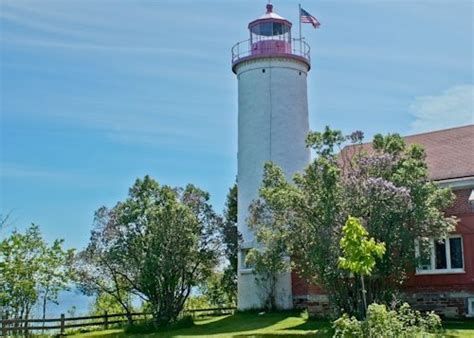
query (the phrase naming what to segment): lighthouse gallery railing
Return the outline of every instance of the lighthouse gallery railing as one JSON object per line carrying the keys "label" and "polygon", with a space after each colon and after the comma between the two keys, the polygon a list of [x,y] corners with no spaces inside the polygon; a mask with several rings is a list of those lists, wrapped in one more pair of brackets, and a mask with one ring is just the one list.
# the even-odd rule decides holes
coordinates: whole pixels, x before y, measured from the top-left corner
{"label": "lighthouse gallery railing", "polygon": [[[292,39],[291,50],[283,52],[278,51],[272,46],[265,50],[260,45],[258,56],[273,55],[292,55],[304,58],[310,63],[310,46],[304,40],[296,39]],[[252,48],[251,40],[249,39],[236,43],[232,48],[232,64],[234,64],[240,60],[249,57],[253,56],[257,56],[254,52]]]}

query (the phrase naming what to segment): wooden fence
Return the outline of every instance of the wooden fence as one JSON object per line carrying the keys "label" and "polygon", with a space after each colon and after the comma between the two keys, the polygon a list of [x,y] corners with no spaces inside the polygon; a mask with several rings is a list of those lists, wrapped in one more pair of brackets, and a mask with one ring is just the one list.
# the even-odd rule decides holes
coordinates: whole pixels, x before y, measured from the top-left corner
{"label": "wooden fence", "polygon": [[[26,335],[32,331],[37,331],[58,330],[60,335],[64,335],[67,329],[94,326],[102,327],[107,330],[110,325],[128,322],[125,313],[115,314],[108,314],[106,311],[103,315],[72,317],[66,317],[63,313],[59,318],[37,319],[11,319],[3,318],[1,321],[1,336],[7,336],[10,334],[19,334]],[[185,310],[182,312],[193,316],[206,314],[207,315],[228,314],[234,311],[236,307],[223,307],[219,308],[212,308]],[[132,313],[131,315],[133,320],[144,320],[151,317],[151,313]]]}

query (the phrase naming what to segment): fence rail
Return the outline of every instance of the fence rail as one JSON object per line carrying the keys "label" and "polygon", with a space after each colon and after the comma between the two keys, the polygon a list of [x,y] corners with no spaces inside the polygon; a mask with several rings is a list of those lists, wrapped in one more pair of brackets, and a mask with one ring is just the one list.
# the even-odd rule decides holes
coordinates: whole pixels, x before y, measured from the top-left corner
{"label": "fence rail", "polygon": [[[58,318],[32,319],[10,319],[3,317],[1,321],[1,336],[7,336],[10,334],[23,334],[27,335],[30,331],[47,330],[59,330],[59,335],[64,335],[66,329],[94,326],[100,326],[107,330],[110,325],[124,323],[128,321],[126,313],[109,314],[106,312],[102,315],[71,317],[67,317],[63,314]],[[219,314],[232,313],[235,309],[235,307],[221,307],[219,308],[213,308],[195,309],[183,310],[183,314],[189,314],[193,315],[205,313],[208,314]],[[137,313],[131,313],[130,315],[133,320],[145,319],[151,316],[151,313],[145,312],[141,312]],[[84,322],[76,323],[79,321],[89,321],[91,320],[95,320],[91,322]],[[47,323],[57,323],[54,325],[44,325]],[[29,325],[37,323],[44,324],[42,325]]]}

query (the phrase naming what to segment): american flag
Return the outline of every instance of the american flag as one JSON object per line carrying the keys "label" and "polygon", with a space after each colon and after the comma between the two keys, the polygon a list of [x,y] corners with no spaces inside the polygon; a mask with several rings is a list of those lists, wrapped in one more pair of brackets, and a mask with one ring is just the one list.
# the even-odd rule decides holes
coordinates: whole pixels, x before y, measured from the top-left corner
{"label": "american flag", "polygon": [[315,29],[319,28],[320,24],[320,23],[317,19],[302,8],[300,10],[300,17],[301,23],[311,23]]}

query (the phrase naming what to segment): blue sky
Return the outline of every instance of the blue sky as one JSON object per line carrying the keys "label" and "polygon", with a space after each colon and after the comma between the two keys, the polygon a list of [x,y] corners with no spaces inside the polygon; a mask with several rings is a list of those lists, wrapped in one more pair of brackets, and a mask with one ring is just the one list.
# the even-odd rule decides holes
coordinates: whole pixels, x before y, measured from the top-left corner
{"label": "blue sky", "polygon": [[[210,192],[216,209],[222,210],[226,193],[236,176],[237,84],[230,67],[230,49],[235,42],[248,38],[247,23],[263,14],[266,1],[111,1],[107,0],[49,1],[2,0],[1,5],[1,190],[0,213],[12,212],[13,227],[23,228],[32,222],[40,224],[47,239],[65,238],[67,246],[80,248],[87,243],[94,211],[102,205],[112,206],[126,196],[128,188],[137,177],[150,174],[163,184],[182,185],[191,182]],[[369,137],[378,132],[414,133],[473,123],[473,38],[473,1],[342,1],[304,1],[301,6],[318,18],[322,25],[318,31],[308,25],[303,26],[303,32],[312,48],[313,65],[308,80],[311,129],[322,129],[326,124],[344,131],[363,130]],[[295,23],[293,34],[297,34],[297,1],[274,1],[275,11]]]}

